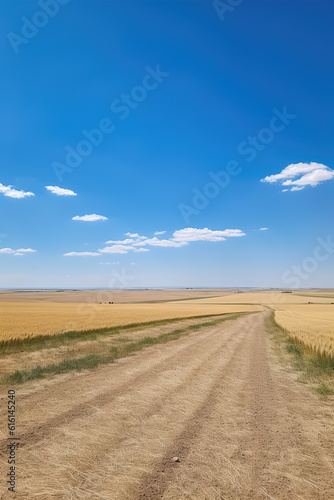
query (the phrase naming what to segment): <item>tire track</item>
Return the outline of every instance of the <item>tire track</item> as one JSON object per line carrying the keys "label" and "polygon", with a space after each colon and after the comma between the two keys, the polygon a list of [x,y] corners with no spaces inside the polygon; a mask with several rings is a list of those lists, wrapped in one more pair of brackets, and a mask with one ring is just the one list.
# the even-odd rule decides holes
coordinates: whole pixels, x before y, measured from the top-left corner
{"label": "tire track", "polygon": [[[221,396],[223,381],[233,373],[239,366],[238,360],[249,350],[253,332],[256,325],[249,323],[242,334],[238,343],[227,361],[220,366],[217,373],[211,381],[209,391],[204,400],[183,425],[184,429],[181,433],[176,436],[159,462],[154,467],[152,471],[143,478],[140,484],[132,493],[130,497],[137,500],[153,500],[162,498],[165,491],[172,482],[177,471],[178,463],[171,460],[172,457],[181,457],[182,462],[187,459],[194,444],[195,439],[201,432],[208,423],[211,415],[214,411],[218,401]],[[246,342],[244,342],[246,336],[248,337]]]}
{"label": "tire track", "polygon": [[[184,394],[188,392],[190,386],[196,386],[198,379],[202,376],[203,370],[210,362],[212,366],[218,362],[228,345],[228,352],[232,354],[225,364],[222,364],[218,376],[219,380],[223,378],[222,374],[228,367],[233,360],[237,352],[245,339],[246,332],[242,331],[235,335],[235,331],[227,336],[218,348],[214,345],[211,349],[206,350],[204,358],[199,349],[192,351],[192,356],[200,362],[193,366],[190,372],[184,375],[184,379],[180,380],[173,386],[167,388],[160,396],[157,402],[150,406],[145,412],[140,415],[141,420],[145,420],[150,418],[150,416],[165,413],[165,407],[168,406],[170,400],[175,398],[176,394]],[[131,433],[128,427],[126,435],[120,436],[110,444],[108,444],[103,448],[100,447],[96,457],[94,457],[95,468],[98,468],[105,461],[105,457],[109,452],[121,447],[124,441],[129,439]],[[191,417],[190,421],[186,423],[185,439],[180,439],[186,443],[186,436],[190,437],[193,420],[198,420],[197,411],[195,416]],[[153,386],[160,386],[160,378],[150,381]],[[210,394],[206,401],[205,406],[210,402]],[[173,363],[177,363],[178,359],[174,356]],[[134,425],[132,430],[136,433],[136,426]],[[162,459],[167,466],[168,460]],[[201,413],[202,408],[199,408],[198,413]],[[83,479],[82,488],[86,482]],[[84,471],[80,471],[81,475],[84,475]],[[177,441],[181,438],[177,436]],[[166,454],[170,455],[171,451]],[[114,404],[118,402],[114,401]]]}

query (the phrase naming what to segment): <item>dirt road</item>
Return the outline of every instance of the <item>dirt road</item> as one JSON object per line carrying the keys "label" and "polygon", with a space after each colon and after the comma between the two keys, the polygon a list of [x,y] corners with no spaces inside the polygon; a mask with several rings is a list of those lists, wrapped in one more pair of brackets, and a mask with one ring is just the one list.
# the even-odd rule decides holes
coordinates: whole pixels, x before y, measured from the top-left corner
{"label": "dirt road", "polygon": [[[271,352],[264,326],[265,313],[258,313],[212,327],[205,328],[167,344],[156,345],[113,364],[89,372],[60,376],[50,380],[31,383],[18,387],[18,431],[22,444],[18,451],[18,477],[16,498],[40,499],[171,500],[266,500],[329,500],[334,498],[334,438],[333,400],[322,401],[306,387],[295,380],[295,376],[279,365]],[[5,419],[5,397],[1,397],[1,421]],[[1,441],[1,466],[5,463],[6,451]],[[2,499],[10,498],[1,482]],[[5,478],[7,463],[1,477]]]}

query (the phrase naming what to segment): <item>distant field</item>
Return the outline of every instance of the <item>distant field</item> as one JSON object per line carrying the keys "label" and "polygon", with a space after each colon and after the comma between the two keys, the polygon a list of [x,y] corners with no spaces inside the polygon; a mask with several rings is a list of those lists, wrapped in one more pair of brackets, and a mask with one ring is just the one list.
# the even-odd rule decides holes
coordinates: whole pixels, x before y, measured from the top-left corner
{"label": "distant field", "polygon": [[0,290],[0,302],[33,302],[37,301],[50,302],[98,303],[111,301],[115,303],[129,303],[151,301],[179,300],[206,297],[219,296],[234,293],[231,291],[226,291],[222,289],[140,289],[136,290],[131,290]]}
{"label": "distant field", "polygon": [[[278,291],[252,291],[241,293],[230,291],[207,290],[120,290],[118,291],[50,291],[4,292],[0,293],[0,313],[1,317],[0,340],[5,341],[57,334],[70,331],[81,331],[178,318],[231,313],[259,311],[267,309],[274,310],[277,323],[289,332],[291,336],[299,340],[318,353],[334,356],[334,290],[299,290],[292,293],[282,293]],[[98,299],[102,302],[106,302],[109,297],[114,304],[99,303]],[[26,300],[19,301],[20,296]],[[14,301],[8,301],[12,296]]]}
{"label": "distant field", "polygon": [[283,293],[279,291],[250,291],[252,292],[236,293],[232,293],[225,296],[207,298],[198,300],[197,303],[216,304],[234,304],[238,303],[251,304],[264,304],[275,309],[278,306],[286,304],[304,304],[310,301],[317,303],[327,303],[334,302],[334,297],[332,301],[329,297],[325,297],[320,293],[312,291],[312,295],[308,295],[305,293]]}
{"label": "distant field", "polygon": [[161,303],[103,304],[75,303],[29,302],[6,302],[0,303],[0,313],[1,319],[0,340],[5,341],[28,338],[44,335],[53,335],[68,331],[80,331],[168,319],[177,318],[187,318],[195,316],[212,315],[239,312],[247,312],[265,310],[262,306],[230,304],[200,304],[195,300]]}

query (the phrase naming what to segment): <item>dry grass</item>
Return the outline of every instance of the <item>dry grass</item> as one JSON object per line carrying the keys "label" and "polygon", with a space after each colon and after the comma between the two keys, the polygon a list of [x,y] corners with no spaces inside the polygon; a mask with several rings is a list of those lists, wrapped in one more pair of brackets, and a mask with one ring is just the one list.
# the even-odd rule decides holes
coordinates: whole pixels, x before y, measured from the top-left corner
{"label": "dry grass", "polygon": [[1,327],[0,332],[0,341],[5,342],[43,336],[51,336],[70,331],[81,331],[97,329],[176,318],[185,318],[208,315],[218,315],[227,313],[248,312],[259,310],[257,306],[210,304],[199,304],[197,300],[161,303],[106,304],[33,302],[5,302],[0,304]]}

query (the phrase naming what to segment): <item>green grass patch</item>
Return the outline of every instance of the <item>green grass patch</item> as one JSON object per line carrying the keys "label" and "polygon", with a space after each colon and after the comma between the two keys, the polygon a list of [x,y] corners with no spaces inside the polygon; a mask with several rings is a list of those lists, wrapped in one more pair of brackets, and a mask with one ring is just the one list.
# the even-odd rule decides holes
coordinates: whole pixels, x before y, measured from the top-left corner
{"label": "green grass patch", "polygon": [[214,326],[223,322],[236,319],[245,313],[236,313],[222,318],[222,317],[206,322],[172,330],[171,332],[165,333],[155,337],[148,337],[132,342],[127,337],[126,341],[119,346],[112,346],[107,354],[97,354],[93,353],[86,356],[77,358],[64,360],[58,363],[44,366],[39,366],[31,370],[18,370],[4,377],[1,383],[8,384],[19,384],[36,379],[39,379],[72,371],[78,371],[95,368],[100,365],[111,363],[117,359],[125,357],[151,346],[168,342],[179,338],[183,335],[188,334],[195,330],[210,326]]}
{"label": "green grass patch", "polygon": [[31,380],[43,378],[49,375],[55,375],[64,373],[75,370],[75,371],[79,371],[83,369],[95,368],[99,365],[113,362],[115,358],[112,352],[111,354],[103,355],[91,354],[84,357],[74,359],[64,360],[59,363],[45,366],[39,366],[31,370],[22,371],[18,370],[12,374],[5,377],[4,382],[14,384],[20,384]]}
{"label": "green grass patch", "polygon": [[334,394],[334,390],[327,385],[323,383],[317,387],[315,388],[315,392],[319,394],[321,396],[326,397]]}

